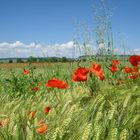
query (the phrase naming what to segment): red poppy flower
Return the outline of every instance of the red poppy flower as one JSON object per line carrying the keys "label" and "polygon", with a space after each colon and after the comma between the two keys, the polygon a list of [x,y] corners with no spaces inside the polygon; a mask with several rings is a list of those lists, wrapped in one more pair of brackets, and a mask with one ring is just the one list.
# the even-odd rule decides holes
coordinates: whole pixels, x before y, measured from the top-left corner
{"label": "red poppy flower", "polygon": [[92,66],[94,67],[90,68],[90,71],[94,73],[95,75],[99,77],[100,80],[104,80],[104,76],[103,71],[101,68],[101,64],[99,64],[93,63]]}
{"label": "red poppy flower", "polygon": [[123,68],[123,72],[126,73],[130,73],[134,70],[130,67],[126,66]]}
{"label": "red poppy flower", "polygon": [[83,75],[87,75],[89,71],[87,68],[80,67],[78,68],[74,71],[74,74],[78,74],[79,73]]}
{"label": "red poppy flower", "polygon": [[29,70],[25,69],[24,68],[23,74],[25,75],[29,74]]}
{"label": "red poppy flower", "polygon": [[118,71],[117,66],[119,63],[120,65],[120,61],[118,60],[112,60],[112,64],[110,68],[110,70],[113,74],[114,73]]}
{"label": "red poppy flower", "polygon": [[50,80],[49,79],[46,85],[47,87],[51,88],[55,88],[64,89],[68,87],[68,84],[65,82],[61,80],[54,78]]}
{"label": "red poppy flower", "polygon": [[7,117],[6,119],[0,120],[0,127],[3,127],[7,125],[7,123],[8,125],[10,121]]}
{"label": "red poppy flower", "polygon": [[83,81],[87,81],[87,75],[77,74],[76,76],[75,73],[72,77],[72,80],[76,82]]}
{"label": "red poppy flower", "polygon": [[135,76],[135,74],[133,75],[128,76],[132,79],[134,79],[138,78],[138,77],[137,73]]}
{"label": "red poppy flower", "polygon": [[50,107],[45,107],[44,110],[44,114],[48,114],[51,109]]}
{"label": "red poppy flower", "polygon": [[48,129],[48,125],[44,124],[43,124],[39,126],[36,131],[37,133],[42,134],[46,133],[46,132]]}
{"label": "red poppy flower", "polygon": [[34,91],[38,91],[40,89],[38,87],[34,87],[33,89]]}
{"label": "red poppy flower", "polygon": [[121,63],[120,62],[119,60],[118,60],[112,60],[112,65],[115,66]]}
{"label": "red poppy flower", "polygon": [[87,75],[89,71],[88,69],[80,67],[81,68],[77,68],[74,72],[72,76],[72,80],[76,82],[82,81],[86,81],[87,79]]}
{"label": "red poppy flower", "polygon": [[110,71],[113,73],[117,72],[118,68],[117,70],[117,66],[113,65],[110,67]]}
{"label": "red poppy flower", "polygon": [[132,65],[137,67],[139,65],[140,61],[140,56],[136,55],[133,55],[129,57],[129,61]]}
{"label": "red poppy flower", "polygon": [[28,113],[30,118],[33,118],[31,119],[35,118],[36,114],[36,111],[29,111],[29,113]]}
{"label": "red poppy flower", "polygon": [[127,73],[128,75],[129,73],[132,74],[128,76],[130,77],[128,78],[135,79],[139,76],[140,73],[138,67],[133,67],[133,68],[126,66],[123,68],[123,72]]}

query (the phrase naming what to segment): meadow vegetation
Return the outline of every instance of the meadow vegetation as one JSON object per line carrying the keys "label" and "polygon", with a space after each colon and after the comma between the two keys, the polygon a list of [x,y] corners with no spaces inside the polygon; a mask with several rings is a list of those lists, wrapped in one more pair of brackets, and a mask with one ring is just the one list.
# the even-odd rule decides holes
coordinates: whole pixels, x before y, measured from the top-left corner
{"label": "meadow vegetation", "polygon": [[1,68],[0,71],[0,140],[136,140],[140,139],[140,85],[140,56],[134,56],[129,57],[128,61],[110,60],[103,62],[95,62],[94,60],[76,63],[53,63],[47,64],[45,63],[41,68],[31,64],[22,68]]}

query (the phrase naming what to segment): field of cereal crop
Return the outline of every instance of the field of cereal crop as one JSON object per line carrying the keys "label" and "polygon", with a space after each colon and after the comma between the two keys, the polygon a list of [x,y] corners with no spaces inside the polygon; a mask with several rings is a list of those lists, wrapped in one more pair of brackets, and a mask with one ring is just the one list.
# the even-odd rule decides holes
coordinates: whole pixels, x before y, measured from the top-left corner
{"label": "field of cereal crop", "polygon": [[78,65],[75,63],[39,63],[29,65],[27,64],[6,64],[6,68],[4,64],[0,64],[0,136],[0,140],[136,140],[140,139],[140,85],[140,72],[139,67],[140,60],[139,56],[131,56],[128,60],[128,62],[123,62],[118,60],[114,60],[104,63],[92,61],[93,62],[82,62]]}

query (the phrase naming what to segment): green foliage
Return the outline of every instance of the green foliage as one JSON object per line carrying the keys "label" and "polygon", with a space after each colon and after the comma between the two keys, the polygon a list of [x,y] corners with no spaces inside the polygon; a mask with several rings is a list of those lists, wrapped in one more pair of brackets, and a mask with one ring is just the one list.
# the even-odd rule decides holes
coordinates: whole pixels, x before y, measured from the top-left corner
{"label": "green foliage", "polygon": [[[5,70],[1,69],[0,72],[1,79],[0,80],[0,122],[4,120],[8,121],[5,126],[0,126],[0,140],[136,140],[140,139],[140,112],[139,108],[140,104],[140,89],[139,85],[140,81],[139,79],[132,80],[128,79],[125,80],[125,84],[121,85],[116,85],[117,78],[125,78],[125,75],[119,75],[111,77],[113,84],[108,81],[109,80],[101,81],[94,79],[85,83],[73,83],[70,78],[73,70],[75,66],[62,64],[57,64],[44,67],[44,69],[35,68],[31,66],[27,68],[31,73],[28,75],[24,75],[22,69]],[[51,77],[57,77],[64,80],[68,82],[69,86],[68,89],[60,90],[62,89],[50,89],[45,86],[45,84]],[[36,131],[38,127],[38,122],[43,119],[48,126],[47,132],[43,134],[38,134]],[[51,111],[46,115],[43,111],[46,106],[51,106]],[[29,118],[29,111],[36,111],[35,118]],[[106,79],[110,78],[110,74],[108,70],[104,69],[108,76]],[[39,90],[37,91],[32,90],[33,87],[39,87]],[[91,94],[91,87],[93,85],[93,94]],[[41,86],[37,84],[41,82]],[[84,66],[84,63],[80,64]],[[95,84],[92,83],[94,80]],[[94,86],[97,84],[97,87]]]}

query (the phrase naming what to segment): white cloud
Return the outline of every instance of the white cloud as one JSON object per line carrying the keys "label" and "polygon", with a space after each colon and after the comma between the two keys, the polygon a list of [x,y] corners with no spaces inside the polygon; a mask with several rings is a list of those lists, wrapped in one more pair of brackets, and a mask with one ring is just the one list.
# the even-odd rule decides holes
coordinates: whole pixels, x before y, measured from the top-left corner
{"label": "white cloud", "polygon": [[[66,43],[60,44],[49,45],[45,44],[38,44],[33,42],[29,44],[22,43],[21,41],[17,41],[13,43],[4,42],[0,43],[0,58],[18,57],[27,57],[31,56],[40,57],[44,57],[50,56],[48,57],[54,56],[63,57],[61,56],[72,57],[77,57],[78,55],[78,50],[76,46],[73,41],[70,41]],[[76,54],[73,54],[74,53]]]}
{"label": "white cloud", "polygon": [[140,48],[135,48],[137,49],[133,49],[133,53],[136,55],[140,55]]}
{"label": "white cloud", "polygon": [[138,48],[130,49],[126,48],[124,52],[124,49],[120,48],[115,48],[114,51],[115,54],[124,55],[124,54],[127,55],[140,55],[140,49]]}
{"label": "white cloud", "polygon": [[[77,57],[84,54],[85,50],[83,46],[81,44],[80,47],[80,51],[79,48],[73,41],[66,42],[66,43],[50,45],[46,44],[34,43],[34,42],[27,44],[24,43],[20,41],[17,41],[12,43],[5,42],[1,42],[0,45],[0,58],[7,58],[20,57],[28,57],[32,56],[37,57],[49,57],[53,56],[62,57],[64,56],[69,57]],[[94,45],[90,44],[87,44],[86,47],[87,48],[86,53],[91,54],[91,55],[96,53],[96,47],[91,47]],[[126,54],[135,54],[140,55],[140,49],[138,48],[131,50],[126,52]],[[116,48],[114,51],[118,54],[123,54],[123,50],[121,49]]]}

